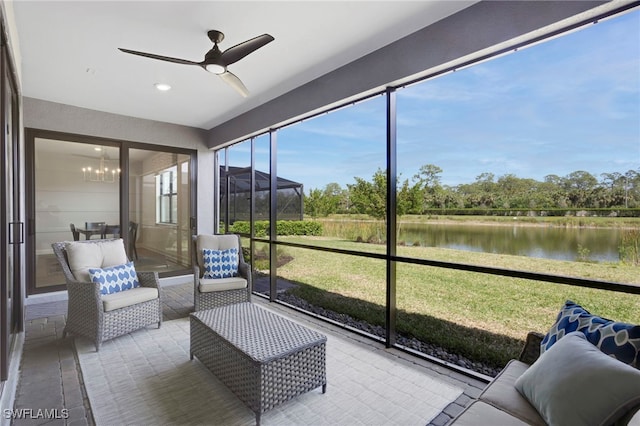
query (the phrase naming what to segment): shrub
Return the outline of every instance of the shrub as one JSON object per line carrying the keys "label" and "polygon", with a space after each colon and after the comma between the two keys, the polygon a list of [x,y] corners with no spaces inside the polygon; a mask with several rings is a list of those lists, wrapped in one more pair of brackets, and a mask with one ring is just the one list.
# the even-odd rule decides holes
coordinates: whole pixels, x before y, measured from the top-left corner
{"label": "shrub", "polygon": [[[301,235],[316,236],[322,235],[323,228],[321,223],[314,221],[283,221],[276,221],[276,229],[277,235],[285,236],[286,235],[294,235],[299,236]],[[250,223],[247,221],[237,221],[228,229],[233,233],[237,233],[246,235],[250,233]],[[254,221],[254,231],[256,237],[265,237],[268,235],[269,227],[269,221]]]}
{"label": "shrub", "polygon": [[578,244],[577,253],[578,251],[578,258],[577,260],[581,262],[590,262],[590,250],[586,247],[581,246],[583,245]]}
{"label": "shrub", "polygon": [[620,260],[624,263],[640,266],[640,230],[636,229],[632,229],[630,230],[626,230],[622,235],[621,243],[619,247],[619,254]]}

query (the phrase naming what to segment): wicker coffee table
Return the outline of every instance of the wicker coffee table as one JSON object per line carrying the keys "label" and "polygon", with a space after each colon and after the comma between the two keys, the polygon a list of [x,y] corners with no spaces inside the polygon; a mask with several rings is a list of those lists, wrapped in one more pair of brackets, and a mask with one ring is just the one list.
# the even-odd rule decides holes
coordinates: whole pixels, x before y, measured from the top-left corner
{"label": "wicker coffee table", "polygon": [[322,386],[322,392],[326,393],[326,336],[291,321],[249,302],[244,302],[192,313],[190,317],[190,351],[191,359],[195,356],[242,401],[255,413],[258,425],[263,413],[301,394]]}

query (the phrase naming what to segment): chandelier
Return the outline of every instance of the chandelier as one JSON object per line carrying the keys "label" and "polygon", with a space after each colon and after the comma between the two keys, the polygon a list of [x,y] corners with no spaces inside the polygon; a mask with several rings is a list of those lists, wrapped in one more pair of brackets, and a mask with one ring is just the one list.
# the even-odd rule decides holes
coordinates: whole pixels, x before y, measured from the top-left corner
{"label": "chandelier", "polygon": [[120,168],[109,168],[104,156],[100,158],[98,167],[94,168],[90,166],[82,168],[83,176],[85,181],[97,182],[112,183],[119,181],[121,170]]}

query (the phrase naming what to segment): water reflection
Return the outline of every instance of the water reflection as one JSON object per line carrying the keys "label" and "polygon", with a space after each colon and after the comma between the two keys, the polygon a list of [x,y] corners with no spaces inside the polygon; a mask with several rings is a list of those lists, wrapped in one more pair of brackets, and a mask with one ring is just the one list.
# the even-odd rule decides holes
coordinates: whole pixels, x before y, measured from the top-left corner
{"label": "water reflection", "polygon": [[438,247],[499,254],[506,254],[562,260],[579,260],[582,255],[593,261],[615,262],[619,260],[618,250],[622,234],[619,229],[564,228],[529,226],[511,226],[440,224],[412,224],[403,223],[397,240],[409,245],[417,245],[429,247]]}

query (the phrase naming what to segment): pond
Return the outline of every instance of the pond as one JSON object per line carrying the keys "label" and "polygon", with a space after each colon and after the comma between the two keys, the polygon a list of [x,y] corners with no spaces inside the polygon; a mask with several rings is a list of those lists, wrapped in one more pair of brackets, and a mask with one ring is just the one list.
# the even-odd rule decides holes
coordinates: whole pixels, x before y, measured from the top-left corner
{"label": "pond", "polygon": [[438,247],[481,252],[514,255],[572,261],[584,259],[602,262],[619,262],[619,248],[623,232],[619,229],[607,228],[570,228],[514,225],[515,226],[493,225],[401,223],[398,240],[410,245],[419,245],[429,247]]}

